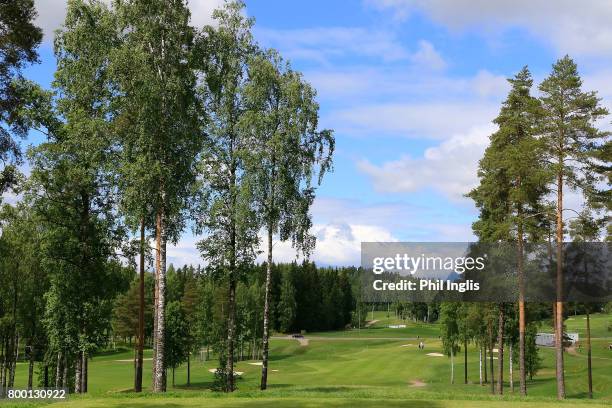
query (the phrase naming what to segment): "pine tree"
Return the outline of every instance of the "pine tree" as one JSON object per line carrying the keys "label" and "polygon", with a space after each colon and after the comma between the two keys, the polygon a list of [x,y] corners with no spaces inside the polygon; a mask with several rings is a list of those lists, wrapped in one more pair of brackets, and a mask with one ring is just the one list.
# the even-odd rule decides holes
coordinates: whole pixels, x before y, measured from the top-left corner
{"label": "pine tree", "polygon": [[519,290],[519,372],[521,394],[526,395],[524,355],[525,322],[524,244],[527,233],[534,237],[539,234],[538,223],[542,216],[542,200],[547,191],[546,186],[549,175],[544,160],[544,153],[541,142],[536,137],[542,112],[539,101],[529,94],[533,83],[529,70],[525,67],[513,78],[508,80],[512,87],[497,117],[494,121],[500,129],[491,136],[491,142],[479,164],[480,185],[469,194],[480,210],[479,220],[474,223],[473,228],[480,240],[485,242],[512,241],[516,242],[517,250]]}
{"label": "pine tree", "polygon": [[601,106],[600,100],[595,92],[586,92],[582,90],[582,82],[576,65],[568,55],[557,61],[553,66],[551,74],[540,84],[539,88],[542,94],[540,98],[544,113],[542,135],[547,158],[552,165],[556,200],[555,212],[556,218],[556,268],[555,337],[556,359],[557,396],[559,400],[565,398],[564,357],[563,352],[563,258],[564,224],[564,187],[580,189],[588,199],[594,199],[595,185],[598,181],[597,174],[591,171],[596,164],[593,159],[602,148],[607,133],[598,130],[594,123],[608,114],[607,110]]}

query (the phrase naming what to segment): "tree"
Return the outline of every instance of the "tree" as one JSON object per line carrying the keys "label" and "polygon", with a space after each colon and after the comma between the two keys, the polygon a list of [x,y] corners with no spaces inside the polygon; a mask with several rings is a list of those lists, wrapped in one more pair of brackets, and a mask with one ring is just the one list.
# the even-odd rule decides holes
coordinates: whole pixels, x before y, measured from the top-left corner
{"label": "tree", "polygon": [[0,346],[3,355],[0,364],[0,395],[4,395],[5,387],[13,387],[18,353],[22,344],[29,362],[28,373],[28,389],[33,387],[34,360],[40,360],[46,348],[46,335],[40,322],[43,315],[45,306],[43,296],[48,287],[46,271],[41,267],[39,256],[41,243],[38,222],[32,209],[23,203],[19,203],[14,206],[7,205],[0,209],[0,280],[3,284],[0,290]]}
{"label": "tree", "polygon": [[473,228],[480,240],[485,242],[516,241],[519,291],[519,374],[521,395],[526,395],[526,389],[524,360],[525,314],[524,249],[525,235],[529,235],[533,240],[537,240],[540,233],[538,224],[543,216],[542,200],[547,192],[546,184],[549,176],[544,160],[543,144],[536,138],[542,113],[539,101],[529,94],[533,83],[529,70],[525,67],[513,78],[508,80],[512,87],[506,99],[503,103],[499,114],[494,121],[500,128],[490,137],[491,142],[479,164],[478,174],[480,181],[479,186],[468,194],[475,202],[480,211],[479,220],[474,223]]}
{"label": "tree", "polygon": [[110,110],[109,106],[108,57],[113,38],[114,22],[106,6],[96,2],[71,1],[69,5],[63,29],[56,35],[55,50],[58,66],[53,84],[55,92],[51,107],[45,106],[45,110],[53,111],[54,119],[40,124],[47,128],[48,140],[30,151],[32,174],[26,194],[26,202],[34,207],[43,227],[41,261],[49,276],[50,288],[46,295],[45,327],[47,331],[52,352],[57,354],[55,379],[57,385],[68,386],[67,379],[74,376],[74,388],[76,392],[87,392],[87,360],[90,353],[104,343],[105,333],[110,327],[110,314],[115,293],[121,288],[122,270],[115,261],[116,250],[122,234],[114,213],[114,184],[107,159],[112,146],[109,129]]}
{"label": "tree", "polygon": [[460,338],[459,331],[459,317],[458,315],[460,304],[455,302],[442,302],[440,309],[440,326],[441,330],[442,344],[444,351],[451,359],[451,384],[454,384],[454,355],[460,350],[459,343]]}
{"label": "tree", "polygon": [[166,347],[165,352],[167,367],[172,368],[172,386],[175,387],[175,377],[174,375],[175,369],[187,360],[190,349],[190,336],[188,322],[182,304],[178,301],[171,301],[166,306],[166,314],[165,337],[164,346]]}
{"label": "tree", "polygon": [[42,39],[42,31],[32,23],[37,14],[32,0],[13,0],[0,3],[0,152],[0,162],[2,166],[0,170],[0,202],[2,194],[17,181],[17,170],[15,165],[21,163],[21,152],[18,144],[13,135],[23,138],[27,135],[28,127],[28,121],[20,115],[19,109],[30,102],[28,95],[33,85],[22,79],[21,71],[26,65],[38,62],[38,55],[36,50]]}
{"label": "tree", "polygon": [[228,358],[222,374],[227,380],[226,390],[232,392],[235,388],[233,372],[236,334],[236,288],[240,277],[253,262],[259,241],[257,234],[259,225],[254,200],[254,185],[247,172],[247,165],[253,150],[253,138],[239,127],[246,109],[244,92],[248,79],[247,64],[255,49],[250,31],[253,21],[243,16],[244,2],[229,2],[212,14],[218,27],[206,26],[199,42],[199,61],[205,78],[199,89],[210,117],[203,136],[205,144],[199,168],[202,182],[201,193],[206,199],[201,201],[197,229],[206,232],[206,237],[197,244],[204,259],[208,260],[208,271],[227,282],[227,332],[224,355]]}
{"label": "tree", "polygon": [[[570,235],[574,242],[579,242],[577,250],[578,254],[578,262],[583,265],[574,265],[572,269],[576,269],[580,268],[582,270],[581,277],[588,281],[592,281],[592,278],[588,275],[593,273],[597,274],[601,268],[606,267],[603,265],[597,265],[597,254],[593,257],[589,257],[589,250],[584,243],[597,241],[599,237],[601,225],[600,220],[596,220],[587,208],[579,215],[581,216],[569,222],[570,230]],[[588,394],[589,398],[593,399],[592,370],[592,356],[591,341],[590,316],[593,306],[590,302],[583,305],[586,315],[586,331],[587,365]]]}
{"label": "tree", "polygon": [[281,292],[278,306],[279,322],[279,327],[282,332],[288,332],[293,326],[296,314],[296,309],[297,307],[295,297],[295,289],[291,274],[291,269],[289,269],[282,275]]}
{"label": "tree", "polygon": [[118,89],[118,116],[115,122],[121,148],[119,170],[123,209],[132,225],[148,226],[153,223],[155,232],[155,260],[156,286],[154,307],[155,331],[154,335],[153,388],[154,392],[165,392],[165,366],[164,351],[166,243],[176,241],[184,225],[184,212],[195,176],[194,170],[195,158],[200,149],[200,140],[198,136],[198,120],[201,113],[195,93],[196,75],[191,65],[194,31],[188,23],[190,13],[185,0],[164,1],[129,0],[116,3],[120,33],[120,46],[113,52],[113,70]]}
{"label": "tree", "polygon": [[261,51],[249,61],[248,70],[249,81],[245,87],[246,112],[240,125],[253,137],[255,151],[247,170],[254,177],[255,197],[258,206],[263,215],[262,220],[267,237],[267,260],[263,330],[263,355],[261,385],[262,391],[267,388],[270,318],[270,295],[273,258],[273,236],[277,234],[280,241],[291,240],[293,246],[307,255],[314,246],[314,238],[308,233],[312,223],[309,210],[314,198],[313,175],[320,183],[325,172],[330,169],[334,145],[332,133],[328,130],[318,131],[318,105],[315,100],[315,90],[274,51]]}
{"label": "tree", "polygon": [[595,166],[594,157],[601,148],[607,133],[597,129],[594,123],[609,113],[601,104],[596,92],[582,92],[582,81],[578,73],[577,66],[569,56],[564,56],[553,65],[552,72],[539,86],[544,116],[542,131],[542,139],[545,146],[547,158],[551,164],[554,175],[556,202],[555,212],[556,218],[556,275],[555,332],[557,396],[560,400],[565,398],[564,360],[563,353],[563,273],[564,207],[564,186],[579,189],[591,200],[596,192],[595,185],[598,181],[597,174],[592,171]]}

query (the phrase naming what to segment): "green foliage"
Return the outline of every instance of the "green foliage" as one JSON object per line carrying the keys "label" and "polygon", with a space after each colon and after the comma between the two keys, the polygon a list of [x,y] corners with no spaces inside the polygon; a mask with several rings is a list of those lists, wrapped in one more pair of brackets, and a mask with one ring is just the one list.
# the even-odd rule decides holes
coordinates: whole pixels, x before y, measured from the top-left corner
{"label": "green foliage", "polygon": [[0,204],[2,192],[16,183],[18,171],[15,164],[21,164],[21,151],[18,143],[13,137],[25,138],[29,128],[28,120],[19,111],[31,102],[28,83],[23,80],[21,73],[23,68],[30,64],[38,62],[37,48],[42,41],[42,31],[32,23],[37,15],[33,0],[13,0],[0,3],[0,25],[2,29],[0,33],[0,165]]}

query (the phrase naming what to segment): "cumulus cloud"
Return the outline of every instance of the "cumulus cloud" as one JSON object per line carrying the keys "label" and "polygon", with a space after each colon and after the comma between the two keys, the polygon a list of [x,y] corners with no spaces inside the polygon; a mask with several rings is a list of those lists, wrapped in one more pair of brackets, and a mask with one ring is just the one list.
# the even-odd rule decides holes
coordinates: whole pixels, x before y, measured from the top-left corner
{"label": "cumulus cloud", "polygon": [[465,134],[457,134],[434,147],[427,149],[421,157],[413,157],[405,155],[398,159],[378,165],[373,164],[366,160],[358,162],[358,168],[370,178],[374,186],[378,191],[395,193],[404,192],[412,192],[429,189],[435,190],[452,200],[461,200],[463,195],[475,186],[477,182],[477,165],[489,141],[488,136],[496,129],[492,124],[473,128]]}
{"label": "cumulus cloud", "polygon": [[[44,41],[51,42],[53,38],[53,34],[56,29],[60,28],[63,23],[66,14],[67,0],[35,0],[35,5],[38,12],[38,16],[35,23],[42,28],[44,35]],[[192,24],[198,27],[212,23],[212,12],[222,4],[224,0],[188,0],[191,13],[191,20]],[[103,0],[105,3],[110,4],[112,0]]]}
{"label": "cumulus cloud", "polygon": [[465,0],[365,0],[365,4],[381,10],[391,10],[396,20],[402,20],[416,12],[425,13],[434,21],[447,27],[452,30],[479,29],[487,32],[502,31],[518,27],[522,27],[547,42],[551,42],[561,53],[610,56],[612,49],[612,2],[596,0],[558,0],[554,2],[543,0],[517,0],[513,1]]}

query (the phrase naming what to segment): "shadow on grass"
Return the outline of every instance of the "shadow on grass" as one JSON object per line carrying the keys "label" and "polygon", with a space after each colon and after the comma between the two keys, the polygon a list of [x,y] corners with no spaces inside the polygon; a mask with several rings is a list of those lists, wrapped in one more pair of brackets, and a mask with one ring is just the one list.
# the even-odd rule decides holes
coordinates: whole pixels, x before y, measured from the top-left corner
{"label": "shadow on grass", "polygon": [[[436,402],[421,400],[379,400],[373,399],[361,400],[339,399],[326,399],[320,402],[316,399],[304,400],[298,400],[293,398],[268,400],[264,398],[260,399],[202,399],[202,406],[213,407],[219,406],[224,407],[265,407],[267,408],[272,406],[298,408],[331,407],[379,407],[383,406],[386,408],[442,408],[443,406]],[[163,401],[139,401],[132,406],[145,406],[149,408],[164,408],[168,407],[173,408],[185,407],[186,405],[179,402],[174,402],[167,399]],[[122,408],[131,405],[124,402],[119,402],[105,401],[104,408]]]}
{"label": "shadow on grass", "polygon": [[188,386],[185,384],[178,384],[173,387],[169,387],[169,389],[189,390],[194,391],[210,390],[212,387],[214,382],[212,381],[203,381],[199,382],[193,382]]}
{"label": "shadow on grass", "polygon": [[301,390],[307,392],[328,393],[332,393],[343,392],[352,391],[355,389],[354,388],[343,386],[332,386],[328,387],[323,386],[319,387],[315,387],[305,388]]}

